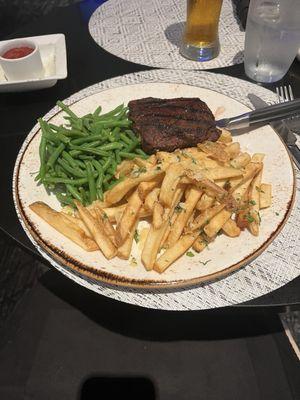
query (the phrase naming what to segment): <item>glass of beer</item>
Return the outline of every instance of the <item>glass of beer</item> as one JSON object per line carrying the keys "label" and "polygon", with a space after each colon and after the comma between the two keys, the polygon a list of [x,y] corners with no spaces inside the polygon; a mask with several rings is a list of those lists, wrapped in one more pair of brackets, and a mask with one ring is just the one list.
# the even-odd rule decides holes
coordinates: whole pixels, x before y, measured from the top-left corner
{"label": "glass of beer", "polygon": [[218,55],[220,46],[219,47],[218,30],[219,20],[222,4],[222,0],[187,0],[187,17],[180,53],[187,58],[196,61],[207,61],[213,59]]}

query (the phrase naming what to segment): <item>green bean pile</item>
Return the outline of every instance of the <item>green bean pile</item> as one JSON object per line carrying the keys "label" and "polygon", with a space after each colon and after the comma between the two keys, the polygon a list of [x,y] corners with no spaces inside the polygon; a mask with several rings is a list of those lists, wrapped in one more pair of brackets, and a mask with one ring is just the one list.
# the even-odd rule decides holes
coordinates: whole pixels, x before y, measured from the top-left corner
{"label": "green bean pile", "polygon": [[103,200],[103,193],[121,181],[123,177],[115,178],[116,167],[125,159],[133,159],[137,157],[146,159],[148,156],[140,149],[140,140],[130,128],[132,122],[127,118],[128,109],[122,105],[107,113],[102,115],[100,106],[92,113],[79,117],[66,105],[58,100],[57,105],[68,115],[64,116],[66,124],[58,126],[47,122],[42,119],[38,119],[42,132],[42,136],[39,148],[40,166],[36,181],[44,185],[48,192],[53,192],[62,205],[72,205],[75,198],[85,205],[89,204],[97,199]]}

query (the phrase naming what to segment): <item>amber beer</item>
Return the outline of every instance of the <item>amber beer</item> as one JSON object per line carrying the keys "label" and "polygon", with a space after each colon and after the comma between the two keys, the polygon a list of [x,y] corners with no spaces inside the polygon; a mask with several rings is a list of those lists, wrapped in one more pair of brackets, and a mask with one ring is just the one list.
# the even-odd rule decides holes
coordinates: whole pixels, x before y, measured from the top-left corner
{"label": "amber beer", "polygon": [[185,57],[201,61],[205,61],[217,56],[219,50],[218,33],[218,28],[219,20],[222,4],[222,0],[187,0],[187,16],[186,23],[181,50],[181,52]]}

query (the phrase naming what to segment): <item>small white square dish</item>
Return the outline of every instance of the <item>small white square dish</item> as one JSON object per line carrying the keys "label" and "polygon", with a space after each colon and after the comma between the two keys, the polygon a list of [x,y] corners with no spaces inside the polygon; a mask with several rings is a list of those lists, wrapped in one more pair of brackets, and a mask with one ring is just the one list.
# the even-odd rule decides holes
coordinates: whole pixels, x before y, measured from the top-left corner
{"label": "small white square dish", "polygon": [[[59,79],[65,79],[67,76],[67,69],[66,46],[64,34],[53,34],[51,35],[47,35],[23,38],[25,40],[29,40],[37,44],[39,48],[42,62],[44,69],[44,76],[40,78],[19,80],[7,80],[3,70],[0,66],[0,92],[17,92],[37,90],[54,86]],[[16,39],[9,40],[0,42],[2,46],[12,42]]]}

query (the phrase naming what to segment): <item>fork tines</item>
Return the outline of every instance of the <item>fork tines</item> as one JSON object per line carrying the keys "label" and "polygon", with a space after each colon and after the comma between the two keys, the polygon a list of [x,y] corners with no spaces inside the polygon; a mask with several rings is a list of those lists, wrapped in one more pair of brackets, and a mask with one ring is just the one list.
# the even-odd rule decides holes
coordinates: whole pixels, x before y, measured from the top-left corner
{"label": "fork tines", "polygon": [[287,86],[282,86],[276,87],[276,92],[280,103],[281,102],[285,102],[294,100],[294,97],[291,85],[290,84]]}

